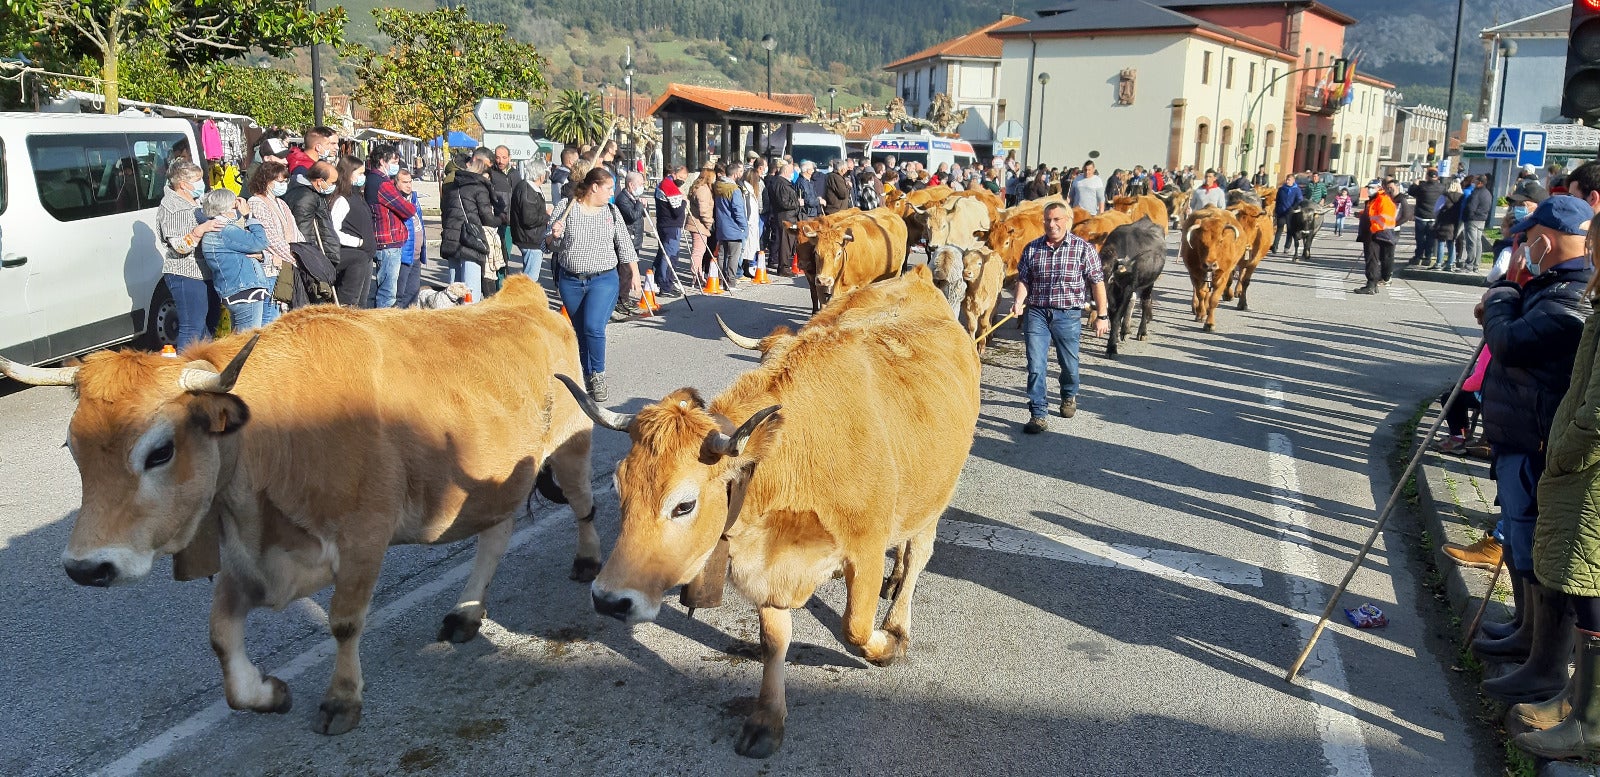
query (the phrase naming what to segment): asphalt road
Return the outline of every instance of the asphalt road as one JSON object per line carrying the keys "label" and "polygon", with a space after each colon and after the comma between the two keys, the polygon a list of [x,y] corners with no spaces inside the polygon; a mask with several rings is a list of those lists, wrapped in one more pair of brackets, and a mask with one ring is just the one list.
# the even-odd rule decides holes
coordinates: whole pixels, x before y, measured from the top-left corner
{"label": "asphalt road", "polygon": [[[865,665],[835,635],[843,605],[842,581],[827,582],[794,624],[787,742],[764,763],[736,757],[732,745],[759,684],[754,610],[736,596],[689,621],[674,599],[656,622],[631,629],[591,611],[587,588],[566,578],[576,539],[566,512],[542,508],[523,524],[487,598],[490,618],[478,640],[459,646],[432,641],[470,559],[470,544],[390,550],[361,649],[367,685],[362,726],[336,739],[309,730],[330,671],[324,596],[249,618],[250,657],[291,684],[296,705],[286,716],[227,712],[206,631],[210,583],[172,583],[165,561],[139,586],[92,590],[71,584],[58,563],[80,488],[63,440],[73,401],[67,389],[0,386],[0,627],[1,774],[295,775],[882,774],[1462,775],[1498,773],[1497,754],[1479,741],[1430,593],[1422,587],[1416,524],[1403,515],[1385,532],[1342,606],[1373,602],[1390,615],[1389,627],[1366,632],[1335,622],[1297,685],[1281,677],[1390,491],[1395,431],[1456,374],[1474,339],[1471,288],[1399,281],[1374,298],[1346,295],[1360,280],[1352,243],[1326,236],[1310,264],[1272,257],[1257,274],[1250,311],[1223,310],[1216,333],[1202,333],[1187,313],[1187,280],[1174,257],[1161,284],[1152,338],[1107,361],[1103,341],[1086,339],[1080,412],[1037,438],[1019,433],[1026,416],[1019,332],[1003,326],[987,360],[979,434],[913,610],[911,658],[888,669]],[[810,308],[804,286],[781,283],[668,306],[665,316],[613,325],[608,367],[615,407],[632,410],[685,384],[716,393],[755,360],[719,337],[714,312],[747,334],[802,321]],[[595,461],[602,543],[616,536],[616,501],[607,484],[626,437],[598,430]]]}

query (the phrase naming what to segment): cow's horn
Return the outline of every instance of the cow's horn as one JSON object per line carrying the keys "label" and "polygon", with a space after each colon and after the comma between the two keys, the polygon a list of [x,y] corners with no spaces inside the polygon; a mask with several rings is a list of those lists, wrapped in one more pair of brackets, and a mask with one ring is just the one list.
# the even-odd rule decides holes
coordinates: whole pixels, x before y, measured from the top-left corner
{"label": "cow's horn", "polygon": [[738,456],[756,429],[781,409],[781,405],[774,405],[763,409],[754,414],[739,427],[735,431],[731,436],[715,432],[707,442],[713,452],[726,456]]}
{"label": "cow's horn", "polygon": [[555,377],[564,384],[587,415],[597,424],[609,429],[627,432],[636,415],[618,413],[599,406],[572,378],[558,373]]}
{"label": "cow's horn", "polygon": [[0,356],[0,373],[19,382],[36,386],[56,386],[73,385],[79,367],[57,368],[46,368],[34,367],[16,363]]}
{"label": "cow's horn", "polygon": [[1192,238],[1194,231],[1200,228],[1200,224],[1194,224],[1185,232],[1185,243],[1192,247],[1193,247]]}
{"label": "cow's horn", "polygon": [[228,393],[233,389],[245,363],[259,340],[259,333],[252,336],[245,346],[235,355],[221,373],[214,372],[210,370],[194,368],[185,368],[179,376],[179,386],[187,392]]}
{"label": "cow's horn", "polygon": [[1242,239],[1242,234],[1241,230],[1237,227],[1229,223],[1225,228],[1229,230],[1233,231],[1236,239]]}
{"label": "cow's horn", "polygon": [[724,334],[732,343],[741,348],[748,350],[760,350],[760,340],[744,336],[733,331],[718,314],[716,319]]}

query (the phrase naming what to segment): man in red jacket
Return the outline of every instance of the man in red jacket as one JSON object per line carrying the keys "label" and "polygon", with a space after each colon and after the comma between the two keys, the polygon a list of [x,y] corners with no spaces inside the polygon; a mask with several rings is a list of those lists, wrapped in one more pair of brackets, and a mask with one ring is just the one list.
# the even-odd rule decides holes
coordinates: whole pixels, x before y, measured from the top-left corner
{"label": "man in red jacket", "polygon": [[365,197],[373,214],[377,269],[377,278],[372,302],[374,307],[383,308],[393,307],[396,301],[399,276],[403,262],[403,249],[409,238],[408,223],[417,210],[408,197],[400,193],[394,180],[400,169],[398,152],[393,145],[379,144],[369,155],[366,173]]}

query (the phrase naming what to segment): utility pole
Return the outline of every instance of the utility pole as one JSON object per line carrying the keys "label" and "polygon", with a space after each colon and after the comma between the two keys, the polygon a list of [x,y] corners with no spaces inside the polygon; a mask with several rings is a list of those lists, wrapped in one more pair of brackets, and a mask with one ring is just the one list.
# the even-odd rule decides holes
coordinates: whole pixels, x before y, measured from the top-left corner
{"label": "utility pole", "polygon": [[1455,36],[1453,42],[1446,116],[1445,147],[1441,156],[1448,157],[1449,145],[1449,138],[1453,131],[1453,124],[1452,117],[1456,94],[1457,73],[1459,61],[1461,37],[1464,14],[1464,6],[1465,0],[1458,0],[1458,4],[1455,28]]}
{"label": "utility pole", "polygon": [[[324,109],[325,97],[322,76],[320,52],[320,47],[317,43],[313,42],[310,49],[312,90],[314,103],[313,110],[313,123],[318,126],[324,126]],[[316,0],[308,0],[308,10],[313,15],[317,13]]]}

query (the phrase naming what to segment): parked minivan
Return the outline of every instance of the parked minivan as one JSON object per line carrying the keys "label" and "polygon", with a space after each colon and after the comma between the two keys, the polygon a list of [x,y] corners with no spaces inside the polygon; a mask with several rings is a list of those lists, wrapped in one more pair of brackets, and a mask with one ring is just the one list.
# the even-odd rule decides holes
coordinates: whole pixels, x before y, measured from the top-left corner
{"label": "parked minivan", "polygon": [[806,131],[797,129],[793,134],[793,140],[789,151],[796,164],[808,161],[813,162],[818,169],[826,170],[833,160],[847,158],[847,149],[844,136],[838,134],[821,131]]}
{"label": "parked minivan", "polygon": [[970,142],[923,133],[883,133],[873,137],[868,146],[868,157],[871,162],[883,161],[890,155],[895,156],[897,165],[916,160],[929,170],[934,170],[942,163],[959,164],[964,169],[971,169],[976,163],[976,152]]}
{"label": "parked minivan", "polygon": [[81,114],[0,113],[0,356],[28,365],[46,363],[142,337],[150,347],[176,342],[176,310],[162,280],[163,255],[157,235],[157,209],[166,188],[165,170],[175,147],[195,148],[190,125],[185,120]]}

